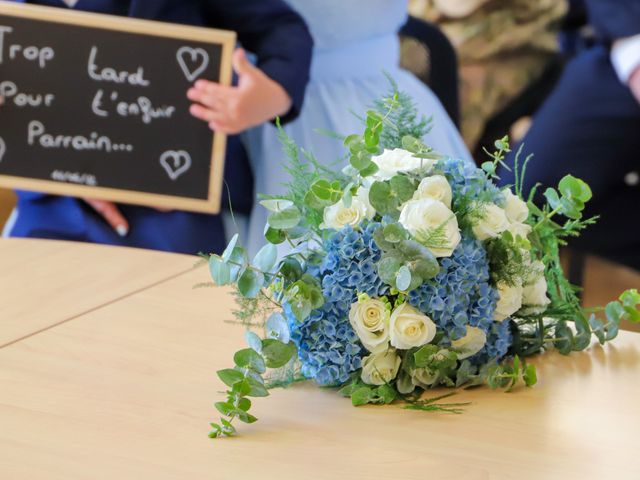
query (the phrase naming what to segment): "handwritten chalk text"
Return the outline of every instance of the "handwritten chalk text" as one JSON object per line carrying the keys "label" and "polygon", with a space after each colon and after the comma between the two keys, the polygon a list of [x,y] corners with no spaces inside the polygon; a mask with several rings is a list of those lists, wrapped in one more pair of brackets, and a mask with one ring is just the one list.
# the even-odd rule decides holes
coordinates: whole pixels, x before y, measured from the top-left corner
{"label": "handwritten chalk text", "polygon": [[50,107],[53,103],[56,95],[50,94],[27,93],[19,91],[18,86],[13,82],[7,80],[0,82],[0,97],[4,97],[6,101],[9,100],[18,107],[30,107],[35,108],[43,106],[44,107]]}
{"label": "handwritten chalk text", "polygon": [[137,117],[141,119],[143,123],[150,124],[153,120],[162,119],[171,119],[176,110],[176,107],[163,105],[159,107],[153,105],[149,98],[141,96],[132,102],[118,101],[119,93],[114,91],[109,96],[105,96],[105,92],[101,89],[97,91],[92,102],[92,110],[95,115],[102,117],[109,117],[111,112],[107,109],[113,109],[116,115],[123,117]]}
{"label": "handwritten chalk text", "polygon": [[122,151],[129,152],[133,151],[133,146],[126,144],[118,144],[105,135],[100,135],[96,132],[91,132],[88,136],[78,135],[51,134],[47,132],[43,123],[39,121],[32,121],[28,123],[27,136],[28,145],[33,146],[39,146],[46,149],[68,149],[78,151],[102,151],[108,153]]}
{"label": "handwritten chalk text", "polygon": [[144,78],[144,68],[140,66],[135,72],[129,72],[124,70],[120,71],[110,67],[98,68],[97,61],[98,47],[93,46],[91,50],[88,62],[87,70],[90,78],[99,82],[110,82],[118,84],[125,84],[127,83],[133,86],[139,86],[146,87],[150,85],[150,81]]}
{"label": "handwritten chalk text", "polygon": [[[20,58],[32,62],[36,62],[41,69],[44,69],[49,61],[53,60],[55,56],[55,51],[52,47],[25,46],[18,44],[8,44],[8,48],[7,48],[9,60],[15,60]],[[9,34],[13,32],[13,28],[6,26],[0,26],[0,66],[5,61],[5,34]]]}

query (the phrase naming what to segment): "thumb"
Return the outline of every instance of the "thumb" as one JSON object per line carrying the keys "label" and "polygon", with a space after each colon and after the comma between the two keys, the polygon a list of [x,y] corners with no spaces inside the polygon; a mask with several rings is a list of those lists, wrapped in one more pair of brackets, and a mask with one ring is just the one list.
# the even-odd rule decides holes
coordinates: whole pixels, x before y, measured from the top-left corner
{"label": "thumb", "polygon": [[252,73],[257,69],[247,58],[245,50],[241,48],[237,48],[233,53],[232,62],[234,71],[241,77]]}

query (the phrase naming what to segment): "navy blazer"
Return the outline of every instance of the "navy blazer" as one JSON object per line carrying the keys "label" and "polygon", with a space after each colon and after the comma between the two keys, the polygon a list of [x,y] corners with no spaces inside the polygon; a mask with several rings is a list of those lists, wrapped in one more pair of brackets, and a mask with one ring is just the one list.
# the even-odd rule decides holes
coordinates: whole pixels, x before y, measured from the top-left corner
{"label": "navy blazer", "polygon": [[594,27],[601,38],[609,43],[619,38],[640,34],[640,0],[587,0],[587,7],[589,12],[590,22]]}

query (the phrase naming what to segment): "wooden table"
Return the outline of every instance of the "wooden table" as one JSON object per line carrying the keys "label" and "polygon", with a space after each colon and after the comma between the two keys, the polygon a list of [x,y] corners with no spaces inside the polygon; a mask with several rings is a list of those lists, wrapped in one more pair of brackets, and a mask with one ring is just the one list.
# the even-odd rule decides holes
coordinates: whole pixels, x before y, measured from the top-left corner
{"label": "wooden table", "polygon": [[88,312],[191,269],[194,263],[193,257],[182,255],[168,255],[148,250],[108,247],[97,248],[88,244],[38,240],[0,239],[0,347]]}
{"label": "wooden table", "polygon": [[[231,354],[242,344],[242,328],[224,322],[231,319],[232,302],[223,289],[191,289],[194,284],[208,280],[205,267],[162,282],[0,349],[0,478],[9,480],[190,479],[457,479],[640,479],[640,462],[637,451],[640,417],[637,405],[640,394],[640,334],[623,332],[613,345],[565,357],[550,353],[538,359],[540,384],[508,394],[483,388],[459,393],[459,400],[474,402],[462,416],[405,411],[396,406],[355,408],[333,391],[304,384],[273,392],[271,397],[254,401],[259,423],[241,428],[238,439],[208,440],[208,422],[217,417],[213,404],[223,387],[214,372],[231,364]],[[92,247],[102,255],[105,249]]]}

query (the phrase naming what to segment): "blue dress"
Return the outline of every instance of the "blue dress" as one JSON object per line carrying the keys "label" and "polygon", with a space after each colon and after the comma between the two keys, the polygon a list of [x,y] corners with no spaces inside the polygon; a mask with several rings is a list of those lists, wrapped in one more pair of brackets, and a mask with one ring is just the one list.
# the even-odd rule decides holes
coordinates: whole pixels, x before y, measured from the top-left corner
{"label": "blue dress", "polygon": [[[430,146],[447,155],[472,161],[469,153],[457,130],[437,98],[426,86],[410,73],[400,68],[398,31],[407,19],[407,0],[286,0],[306,20],[314,40],[315,47],[306,99],[299,118],[286,126],[285,130],[299,146],[314,153],[321,163],[334,166],[346,153],[341,141],[316,133],[315,129],[324,129],[344,135],[362,132],[362,122],[350,112],[361,114],[371,106],[373,101],[390,91],[390,85],[383,72],[388,72],[397,83],[399,90],[407,93],[414,99],[420,112],[433,118],[433,128],[423,140]],[[289,178],[281,167],[284,156],[273,125],[266,125],[252,130],[243,136],[254,172],[256,192],[275,195],[282,192],[282,185]],[[249,220],[249,242],[253,250],[261,243],[267,213],[257,204]]]}
{"label": "blue dress", "polygon": [[[311,48],[311,38],[302,19],[281,0],[245,0],[241,2],[185,0],[78,0],[74,9],[186,24],[235,30],[242,45],[256,55],[258,67],[283,87],[293,100],[293,106],[285,120],[292,120],[300,111],[308,78]],[[5,234],[14,237],[30,237],[82,241],[194,254],[201,252],[220,252],[226,244],[222,216],[201,214],[181,211],[161,212],[148,208],[129,205],[118,205],[130,226],[129,234],[122,238],[95,212],[80,199],[27,192],[18,192],[18,204],[5,230]],[[227,145],[225,175],[234,208],[242,212],[250,212],[253,200],[251,167],[238,137],[229,137]],[[28,3],[67,8],[63,0],[11,0],[20,3]],[[223,198],[223,207],[227,198],[226,192]]]}

